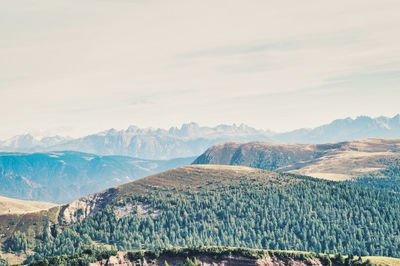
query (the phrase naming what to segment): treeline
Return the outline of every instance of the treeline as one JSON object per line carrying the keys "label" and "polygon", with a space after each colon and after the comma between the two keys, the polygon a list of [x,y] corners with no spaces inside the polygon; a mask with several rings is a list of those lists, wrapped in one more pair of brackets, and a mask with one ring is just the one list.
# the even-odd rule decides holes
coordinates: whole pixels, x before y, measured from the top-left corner
{"label": "treeline", "polygon": [[[156,250],[142,250],[130,251],[126,253],[125,258],[136,265],[143,265],[145,260],[148,262],[155,262],[162,259],[165,265],[169,265],[167,259],[173,258],[175,260],[181,257],[182,261],[173,265],[178,266],[198,266],[197,258],[202,257],[208,257],[215,260],[221,260],[231,256],[242,257],[256,260],[271,257],[284,261],[290,259],[301,262],[311,259],[318,259],[324,265],[351,265],[366,266],[373,265],[369,260],[365,261],[360,257],[349,256],[345,257],[340,254],[334,256],[322,255],[317,253],[289,252],[278,251],[256,250],[241,248],[215,247],[194,247],[190,248],[175,248]],[[117,255],[117,251],[100,251],[88,249],[79,254],[48,257],[39,261],[35,261],[29,264],[30,266],[71,265],[85,265]]]}
{"label": "treeline", "polygon": [[20,251],[25,252],[29,249],[35,246],[35,240],[23,233],[19,232],[15,232],[9,239],[7,239],[3,245],[3,249],[8,252],[13,251]]}
{"label": "treeline", "polygon": [[88,265],[91,263],[105,259],[107,259],[111,256],[115,256],[118,252],[113,250],[107,251],[109,250],[103,250],[87,249],[82,252],[83,253],[70,255],[54,256],[42,259],[42,260],[29,263],[30,266],[51,266],[55,265],[72,266],[81,266]]}
{"label": "treeline", "polygon": [[385,165],[385,169],[383,169],[375,173],[370,173],[358,178],[356,178],[351,182],[355,184],[378,189],[381,189],[393,192],[400,192],[400,160],[396,158],[388,158],[384,159],[380,159],[379,162]]}
{"label": "treeline", "polygon": [[[171,247],[204,246],[228,246],[275,250],[296,250],[311,251],[330,254],[340,253],[345,254],[400,257],[400,194],[340,183],[306,178],[299,180],[295,175],[286,175],[285,184],[277,182],[273,185],[257,182],[253,179],[244,180],[240,183],[211,189],[204,188],[197,191],[185,192],[155,189],[149,193],[128,198],[119,206],[109,207],[77,224],[65,229],[59,234],[53,236],[47,232],[33,250],[37,253],[30,260],[56,255],[80,253],[99,244],[106,244],[117,250],[148,249],[161,249]],[[150,213],[145,216],[138,213],[117,219],[114,208],[122,208],[124,205],[149,206]]]}

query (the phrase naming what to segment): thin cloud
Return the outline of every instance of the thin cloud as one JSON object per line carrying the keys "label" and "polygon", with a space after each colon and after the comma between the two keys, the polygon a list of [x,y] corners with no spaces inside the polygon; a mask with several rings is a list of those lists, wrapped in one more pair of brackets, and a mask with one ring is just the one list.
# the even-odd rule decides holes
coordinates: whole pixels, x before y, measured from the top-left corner
{"label": "thin cloud", "polygon": [[[396,0],[351,0],[343,4],[332,1],[299,1],[277,2],[257,0],[251,2],[231,0],[205,1],[111,1],[85,0],[81,1],[25,0],[17,1],[6,0],[0,11],[0,108],[2,129],[0,139],[20,133],[21,128],[35,130],[51,126],[57,128],[73,128],[75,132],[97,131],[108,128],[125,128],[132,123],[140,126],[167,127],[193,120],[207,126],[222,123],[245,123],[260,128],[282,130],[312,126],[340,117],[362,114],[373,115],[398,113],[398,103],[393,99],[400,98],[397,77],[400,67],[400,37],[396,26],[400,24],[400,3]],[[373,90],[387,92],[379,94]]]}

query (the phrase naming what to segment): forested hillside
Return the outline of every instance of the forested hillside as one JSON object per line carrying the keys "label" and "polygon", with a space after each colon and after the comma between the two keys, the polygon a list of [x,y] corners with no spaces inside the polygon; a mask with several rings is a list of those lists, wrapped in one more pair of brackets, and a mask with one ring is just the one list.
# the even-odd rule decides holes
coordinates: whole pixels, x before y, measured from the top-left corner
{"label": "forested hillside", "polygon": [[369,173],[364,175],[360,177],[355,178],[349,182],[352,182],[359,185],[364,186],[391,191],[399,193],[400,191],[400,160],[396,158],[386,158],[379,161],[386,167],[379,171],[373,173]]}
{"label": "forested hillside", "polygon": [[[287,250],[294,250],[361,255],[375,255],[400,257],[400,198],[399,194],[342,183],[289,174],[281,174],[248,167],[200,165],[179,168],[141,179],[125,185],[91,196],[90,200],[101,199],[98,203],[103,208],[93,209],[93,205],[82,205],[66,206],[61,209],[57,224],[45,228],[43,235],[20,233],[4,242],[4,250],[25,252],[32,249],[36,254],[32,258],[39,259],[48,256],[83,252],[88,247],[94,248],[103,244],[108,245],[118,250],[165,248],[171,246],[187,246],[212,245]],[[68,226],[67,220],[73,213],[78,222]],[[82,204],[90,199],[81,199]]]}

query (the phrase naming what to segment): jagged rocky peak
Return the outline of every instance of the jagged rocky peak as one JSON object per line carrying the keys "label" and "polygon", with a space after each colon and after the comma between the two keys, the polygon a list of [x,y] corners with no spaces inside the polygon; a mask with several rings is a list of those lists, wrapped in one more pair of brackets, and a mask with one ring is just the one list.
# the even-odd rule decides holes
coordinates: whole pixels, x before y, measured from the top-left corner
{"label": "jagged rocky peak", "polygon": [[136,133],[139,129],[140,128],[134,125],[132,125],[128,127],[126,131],[128,133]]}
{"label": "jagged rocky peak", "polygon": [[386,117],[371,118],[367,116],[361,116],[354,119],[348,118],[335,120],[331,123],[311,129],[303,129],[282,133],[276,133],[266,130],[255,129],[244,124],[235,124],[229,125],[223,124],[213,127],[201,126],[194,122],[184,124],[180,127],[172,127],[168,129],[154,128],[140,128],[134,125],[122,130],[111,129],[84,137],[73,139],[67,139],[51,137],[38,140],[29,134],[15,137],[0,143],[0,151],[39,152],[45,152],[55,150],[72,150],[103,155],[125,155],[148,159],[167,159],[194,156],[198,156],[211,146],[220,143],[231,141],[266,141],[300,143],[325,143],[376,137],[391,138],[396,138],[400,136],[400,114],[391,118]]}
{"label": "jagged rocky peak", "polygon": [[180,135],[184,137],[189,137],[194,136],[198,134],[200,128],[198,124],[193,122],[187,124],[183,124],[180,131]]}

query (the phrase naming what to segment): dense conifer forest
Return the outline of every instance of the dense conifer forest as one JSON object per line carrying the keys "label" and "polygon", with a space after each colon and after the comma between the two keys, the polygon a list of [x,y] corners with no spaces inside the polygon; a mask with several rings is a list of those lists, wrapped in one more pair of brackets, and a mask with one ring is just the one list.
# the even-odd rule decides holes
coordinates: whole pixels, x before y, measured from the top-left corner
{"label": "dense conifer forest", "polygon": [[[144,193],[135,193],[120,199],[96,214],[63,230],[56,228],[47,229],[39,241],[34,241],[23,234],[14,235],[7,243],[4,248],[14,251],[32,249],[37,253],[28,260],[38,260],[48,256],[79,253],[88,248],[97,248],[105,244],[116,250],[148,249],[152,250],[173,247],[208,246],[226,246],[278,250],[296,250],[335,254],[339,253],[366,256],[371,255],[400,257],[400,195],[382,190],[372,189],[344,183],[322,180],[290,174],[277,174],[269,172],[272,176],[268,179],[256,178],[250,174],[224,185],[202,180],[204,184],[195,189],[185,189],[177,187],[169,189],[153,186]],[[126,214],[120,215],[120,210],[133,210]]]}
{"label": "dense conifer forest", "polygon": [[387,167],[375,173],[371,173],[359,178],[354,179],[352,182],[359,185],[364,186],[396,192],[400,192],[400,160],[396,158],[389,158],[380,160],[380,161]]}

